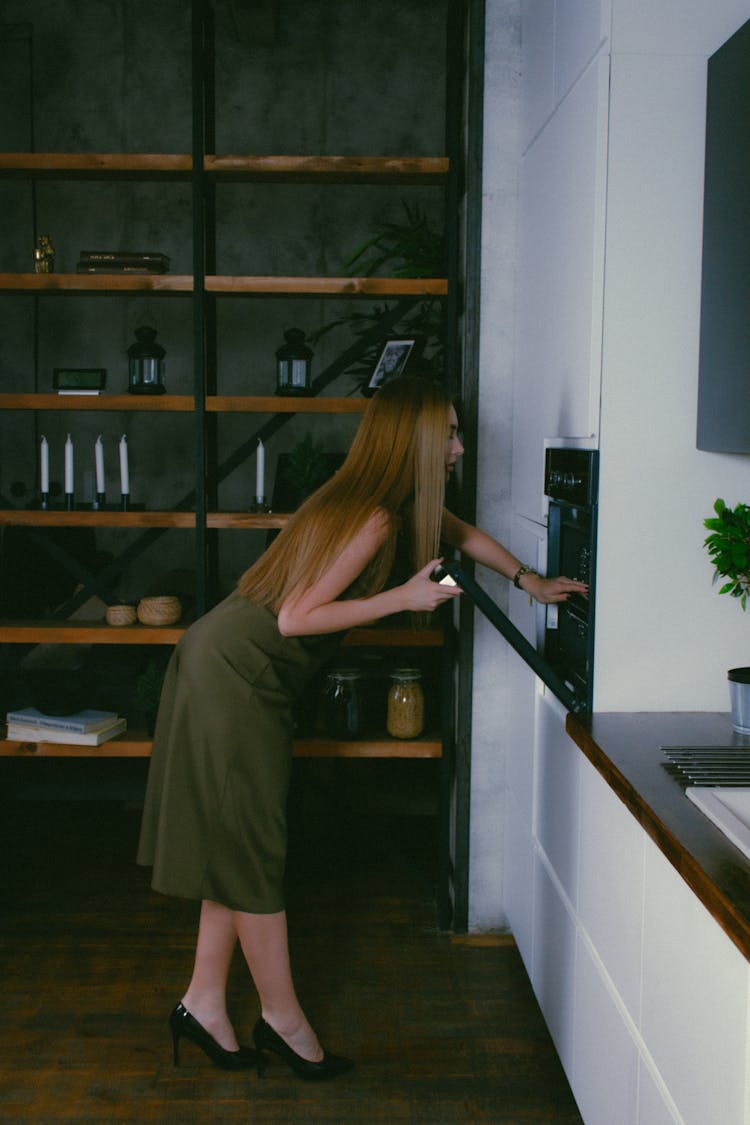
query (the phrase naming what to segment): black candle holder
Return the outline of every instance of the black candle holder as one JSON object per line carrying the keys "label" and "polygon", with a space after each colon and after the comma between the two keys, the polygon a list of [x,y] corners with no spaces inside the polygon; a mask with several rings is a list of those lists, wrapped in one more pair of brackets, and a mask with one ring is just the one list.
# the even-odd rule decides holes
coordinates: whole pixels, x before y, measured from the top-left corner
{"label": "black candle holder", "polygon": [[265,514],[271,512],[271,507],[267,504],[265,496],[256,496],[253,504],[250,510],[252,514]]}
{"label": "black candle holder", "polygon": [[130,497],[129,493],[122,493],[120,503],[120,510],[124,512],[128,511],[130,507]]}
{"label": "black candle holder", "polygon": [[40,506],[42,510],[47,510],[49,507],[49,500],[50,496],[49,492],[42,492],[41,495]]}
{"label": "black candle holder", "polygon": [[64,503],[66,511],[71,511],[75,510],[75,502],[73,493],[65,493],[65,499]]}
{"label": "black candle holder", "polygon": [[96,493],[96,497],[93,503],[92,507],[96,510],[100,509],[104,509],[106,505],[106,495],[103,491],[102,493]]}

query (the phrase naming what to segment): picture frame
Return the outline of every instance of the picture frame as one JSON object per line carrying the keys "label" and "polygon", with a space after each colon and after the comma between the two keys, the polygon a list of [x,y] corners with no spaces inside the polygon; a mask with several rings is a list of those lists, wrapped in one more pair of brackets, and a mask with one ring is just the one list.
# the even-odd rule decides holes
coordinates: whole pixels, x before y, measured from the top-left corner
{"label": "picture frame", "polygon": [[59,393],[87,392],[102,391],[106,384],[106,368],[63,368],[55,367],[53,371],[52,388]]}
{"label": "picture frame", "polygon": [[372,373],[362,392],[367,396],[373,395],[380,386],[404,373],[410,361],[417,357],[421,352],[424,342],[421,337],[416,336],[408,337],[400,336],[386,338],[379,353]]}

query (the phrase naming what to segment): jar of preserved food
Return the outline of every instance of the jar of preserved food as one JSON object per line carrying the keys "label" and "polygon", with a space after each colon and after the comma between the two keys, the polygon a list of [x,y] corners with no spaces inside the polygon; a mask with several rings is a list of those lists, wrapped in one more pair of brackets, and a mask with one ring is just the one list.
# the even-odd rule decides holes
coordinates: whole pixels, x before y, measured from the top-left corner
{"label": "jar of preserved food", "polygon": [[388,696],[387,719],[387,730],[392,737],[405,739],[417,737],[422,731],[424,726],[424,700],[421,671],[415,668],[402,668],[391,671],[390,676],[392,682]]}
{"label": "jar of preserved food", "polygon": [[335,669],[327,674],[324,696],[326,729],[330,736],[337,739],[354,739],[360,737],[362,733],[364,713],[363,701],[361,689],[361,672],[356,669]]}

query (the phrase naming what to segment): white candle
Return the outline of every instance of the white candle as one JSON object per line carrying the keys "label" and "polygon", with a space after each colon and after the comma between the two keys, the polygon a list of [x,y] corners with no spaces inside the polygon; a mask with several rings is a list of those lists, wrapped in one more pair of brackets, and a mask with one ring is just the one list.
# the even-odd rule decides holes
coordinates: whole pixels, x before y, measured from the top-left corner
{"label": "white candle", "polygon": [[256,499],[260,500],[265,496],[264,485],[265,463],[265,452],[263,442],[259,439],[258,441],[256,463]]}
{"label": "white candle", "polygon": [[74,491],[74,452],[72,440],[69,433],[65,442],[64,475],[64,489],[66,495],[72,495]]}
{"label": "white candle", "polygon": [[121,481],[121,494],[128,495],[130,491],[129,478],[128,452],[126,435],[123,435],[120,441],[119,446],[120,473]]}
{"label": "white candle", "polygon": [[49,448],[47,438],[42,434],[40,449],[41,468],[40,477],[41,479],[40,490],[46,496],[49,492]]}
{"label": "white candle", "polygon": [[104,494],[105,490],[104,463],[102,437],[100,434],[96,439],[95,446],[96,493],[100,495]]}

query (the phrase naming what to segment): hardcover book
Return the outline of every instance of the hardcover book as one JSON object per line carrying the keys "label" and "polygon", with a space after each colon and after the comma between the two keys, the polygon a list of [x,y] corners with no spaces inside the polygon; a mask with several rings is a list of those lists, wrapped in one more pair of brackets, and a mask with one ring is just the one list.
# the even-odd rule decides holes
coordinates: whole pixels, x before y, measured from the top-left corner
{"label": "hardcover book", "polygon": [[5,719],[9,723],[19,723],[31,726],[83,733],[101,730],[109,726],[119,718],[117,713],[105,710],[85,709],[68,715],[53,715],[45,713],[34,707],[29,707],[18,710],[8,712]]}
{"label": "hardcover book", "polygon": [[125,718],[119,718],[104,728],[87,732],[60,729],[44,726],[36,726],[24,723],[9,722],[7,728],[7,739],[12,741],[29,742],[47,742],[57,744],[88,745],[98,745],[115,737],[127,729],[127,724]]}

